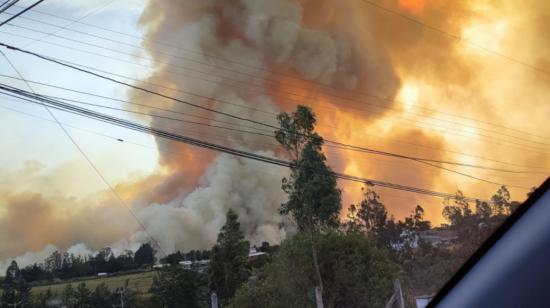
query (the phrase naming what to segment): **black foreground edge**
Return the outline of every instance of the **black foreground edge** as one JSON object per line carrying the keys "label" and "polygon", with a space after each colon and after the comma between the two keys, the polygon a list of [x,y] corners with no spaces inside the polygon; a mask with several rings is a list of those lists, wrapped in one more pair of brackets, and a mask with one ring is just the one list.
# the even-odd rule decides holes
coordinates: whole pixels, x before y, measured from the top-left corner
{"label": "black foreground edge", "polygon": [[506,220],[496,230],[464,264],[433,298],[427,307],[541,307],[550,307],[550,293],[547,288],[550,281],[550,177],[540,187],[536,189],[524,203]]}

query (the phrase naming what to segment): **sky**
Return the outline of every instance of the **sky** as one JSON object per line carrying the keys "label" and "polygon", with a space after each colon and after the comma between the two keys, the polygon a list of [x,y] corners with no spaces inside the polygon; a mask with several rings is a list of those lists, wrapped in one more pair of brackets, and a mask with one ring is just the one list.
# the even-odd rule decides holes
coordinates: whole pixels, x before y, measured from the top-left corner
{"label": "sky", "polygon": [[[0,41],[92,69],[112,77],[220,111],[275,125],[275,114],[293,110],[298,103],[312,107],[318,118],[317,130],[325,139],[400,154],[530,173],[513,173],[445,164],[462,175],[411,161],[329,147],[324,148],[330,166],[338,172],[449,193],[461,190],[466,196],[488,200],[500,186],[468,177],[464,174],[509,186],[513,199],[522,201],[531,187],[540,185],[550,172],[550,158],[548,136],[550,49],[548,5],[537,1],[445,1],[433,0],[335,1],[287,0],[192,1],[100,0],[74,1],[54,0],[45,2],[0,29]],[[153,238],[163,251],[210,248],[228,208],[236,209],[248,238],[254,242],[283,240],[292,225],[278,214],[278,206],[286,199],[279,186],[288,170],[163,140],[58,111],[53,111],[77,146],[68,137],[44,107],[0,95],[0,194],[0,260],[7,262],[16,256],[28,263],[57,249],[87,252],[109,245],[120,251]],[[205,124],[244,129],[266,129],[110,82],[23,54],[2,49],[18,72],[2,57],[0,67],[0,82],[48,95],[164,116],[175,114],[144,106],[160,107],[178,112],[177,117]],[[174,132],[270,156],[286,157],[272,138],[95,107],[84,107]],[[441,215],[443,199],[375,187],[395,218],[405,217],[418,203],[426,209],[426,216],[437,225],[445,222]],[[350,203],[360,202],[362,184],[338,181],[343,193],[343,218]],[[92,93],[100,97],[49,87],[36,82]],[[30,84],[11,79],[23,76]],[[33,1],[22,0],[20,6],[30,5]],[[16,6],[7,13],[20,11]]]}

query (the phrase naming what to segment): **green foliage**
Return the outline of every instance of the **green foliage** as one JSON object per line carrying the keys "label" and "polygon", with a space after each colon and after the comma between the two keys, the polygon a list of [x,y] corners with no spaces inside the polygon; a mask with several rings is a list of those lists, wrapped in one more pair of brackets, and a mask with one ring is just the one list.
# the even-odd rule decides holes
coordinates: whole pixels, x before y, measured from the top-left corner
{"label": "green foliage", "polygon": [[497,192],[493,195],[491,199],[493,207],[492,206],[493,214],[496,216],[506,215],[511,213],[511,204],[510,200],[511,198],[510,192],[508,190],[505,186],[501,186]]}
{"label": "green foliage", "polygon": [[293,216],[300,230],[316,231],[332,227],[337,227],[339,223],[339,214],[341,207],[341,192],[337,187],[336,178],[332,171],[326,164],[326,158],[321,150],[323,139],[313,131],[316,120],[314,114],[310,108],[302,106],[298,106],[296,111],[290,115],[282,112],[277,118],[281,128],[276,131],[276,139],[290,154],[293,159],[290,178],[284,178],[282,182],[282,188],[288,195],[288,201],[281,206],[281,214]]}
{"label": "green foliage", "polygon": [[151,301],[154,307],[165,307],[169,308],[188,307],[192,308],[197,307],[206,307],[208,304],[208,283],[206,275],[195,271],[181,269],[174,266],[169,269],[160,272],[155,276],[151,290],[152,296]]}
{"label": "green foliage", "polygon": [[82,308],[87,307],[91,307],[91,302],[92,292],[87,288],[85,283],[81,282],[77,287],[75,293],[75,307]]}
{"label": "green foliage", "polygon": [[47,307],[47,302],[51,300],[55,297],[55,295],[51,290],[49,287],[46,292],[42,293],[39,293],[36,297],[36,299],[35,304],[40,307]]}
{"label": "green foliage", "polygon": [[120,255],[116,257],[116,266],[117,270],[122,271],[130,270],[136,268],[137,266],[134,261],[134,253],[130,250],[124,250]]}
{"label": "green foliage", "polygon": [[[316,238],[319,260],[324,286],[323,294],[326,307],[379,307],[384,305],[392,294],[392,279],[396,277],[398,268],[390,259],[386,251],[377,247],[374,241],[357,232],[346,234],[330,232],[325,234],[321,234]],[[311,252],[309,248],[310,238],[303,234],[298,234],[282,243],[271,263],[266,266],[264,270],[238,291],[231,303],[231,307],[315,307],[313,288],[316,284]]]}
{"label": "green foliage", "polygon": [[217,242],[211,252],[210,266],[209,270],[210,288],[215,292],[222,303],[227,302],[233,295],[240,285],[247,281],[248,277],[247,260],[249,248],[249,243],[244,240],[244,235],[240,230],[240,226],[237,215],[231,208],[227,213],[226,218],[226,222],[218,235]]}
{"label": "green foliage", "polygon": [[146,243],[142,244],[136,252],[134,256],[134,261],[138,266],[149,265],[153,265],[155,262],[155,251],[151,245],[152,244]]}
{"label": "green foliage", "polygon": [[65,306],[69,307],[74,307],[76,302],[76,293],[74,289],[71,284],[67,284],[63,292],[62,296],[62,300]]}
{"label": "green foliage", "polygon": [[362,188],[363,195],[363,199],[360,204],[358,212],[358,216],[366,232],[367,232],[375,236],[380,236],[382,233],[386,224],[387,216],[387,211],[384,205],[380,200],[380,196],[375,192],[371,185],[368,185],[366,189]]}
{"label": "green foliage", "polygon": [[12,261],[10,265],[6,270],[6,274],[2,283],[2,294],[1,298],[2,307],[13,307],[14,305],[23,306],[27,306],[31,304],[31,299],[30,288],[24,279],[18,266],[16,261]]}
{"label": "green foliage", "polygon": [[295,161],[299,160],[302,151],[305,144],[311,141],[322,144],[322,138],[314,132],[316,120],[315,114],[313,112],[309,107],[298,105],[296,111],[291,114],[286,113],[282,113],[277,116],[277,120],[281,128],[275,132],[275,137],[278,142],[286,148],[293,157],[292,157]]}
{"label": "green foliage", "polygon": [[97,285],[95,289],[91,295],[90,302],[92,307],[108,307],[115,303],[117,298],[115,296],[109,289],[105,283],[100,283],[102,284]]}

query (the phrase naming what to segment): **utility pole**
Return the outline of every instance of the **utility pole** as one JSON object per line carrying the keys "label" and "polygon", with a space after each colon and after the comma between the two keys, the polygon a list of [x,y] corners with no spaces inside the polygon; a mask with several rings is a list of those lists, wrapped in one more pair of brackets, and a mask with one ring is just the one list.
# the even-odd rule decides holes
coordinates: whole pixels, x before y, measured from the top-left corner
{"label": "utility pole", "polygon": [[316,288],[315,286],[315,291],[316,307],[319,308],[324,308],[323,300],[322,295],[322,291],[321,287],[317,286]]}
{"label": "utility pole", "polygon": [[211,308],[218,308],[218,300],[217,295],[214,291],[211,295]]}
{"label": "utility pole", "polygon": [[385,307],[385,308],[389,308],[394,307],[394,305],[397,301],[397,307],[400,308],[405,308],[405,306],[401,288],[400,281],[396,278],[393,283],[394,288],[394,292]]}
{"label": "utility pole", "polygon": [[119,287],[121,288],[117,288],[115,292],[120,295],[120,304],[121,308],[124,308],[124,295],[126,291],[126,288],[124,287]]}
{"label": "utility pole", "polygon": [[400,281],[397,279],[395,279],[394,282],[394,288],[396,296],[398,303],[398,307],[401,308],[405,308],[403,296],[401,288]]}
{"label": "utility pole", "polygon": [[21,300],[17,302],[16,303],[18,291],[16,290],[15,289],[13,294],[14,298],[14,303],[11,304],[7,303],[7,306],[13,307],[15,308],[22,303],[22,300]]}

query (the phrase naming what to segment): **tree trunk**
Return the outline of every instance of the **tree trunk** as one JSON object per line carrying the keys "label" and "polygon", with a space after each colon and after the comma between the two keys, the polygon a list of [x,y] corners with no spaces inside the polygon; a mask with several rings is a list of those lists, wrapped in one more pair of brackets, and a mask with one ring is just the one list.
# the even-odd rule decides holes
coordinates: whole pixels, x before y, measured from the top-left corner
{"label": "tree trunk", "polygon": [[320,288],[320,292],[321,301],[317,300],[317,306],[318,308],[322,308],[323,306],[322,293],[323,295],[323,284],[320,270],[317,257],[317,253],[315,245],[314,235],[311,227],[310,226],[309,230],[311,243],[311,247],[314,266],[317,278],[318,286]]}

